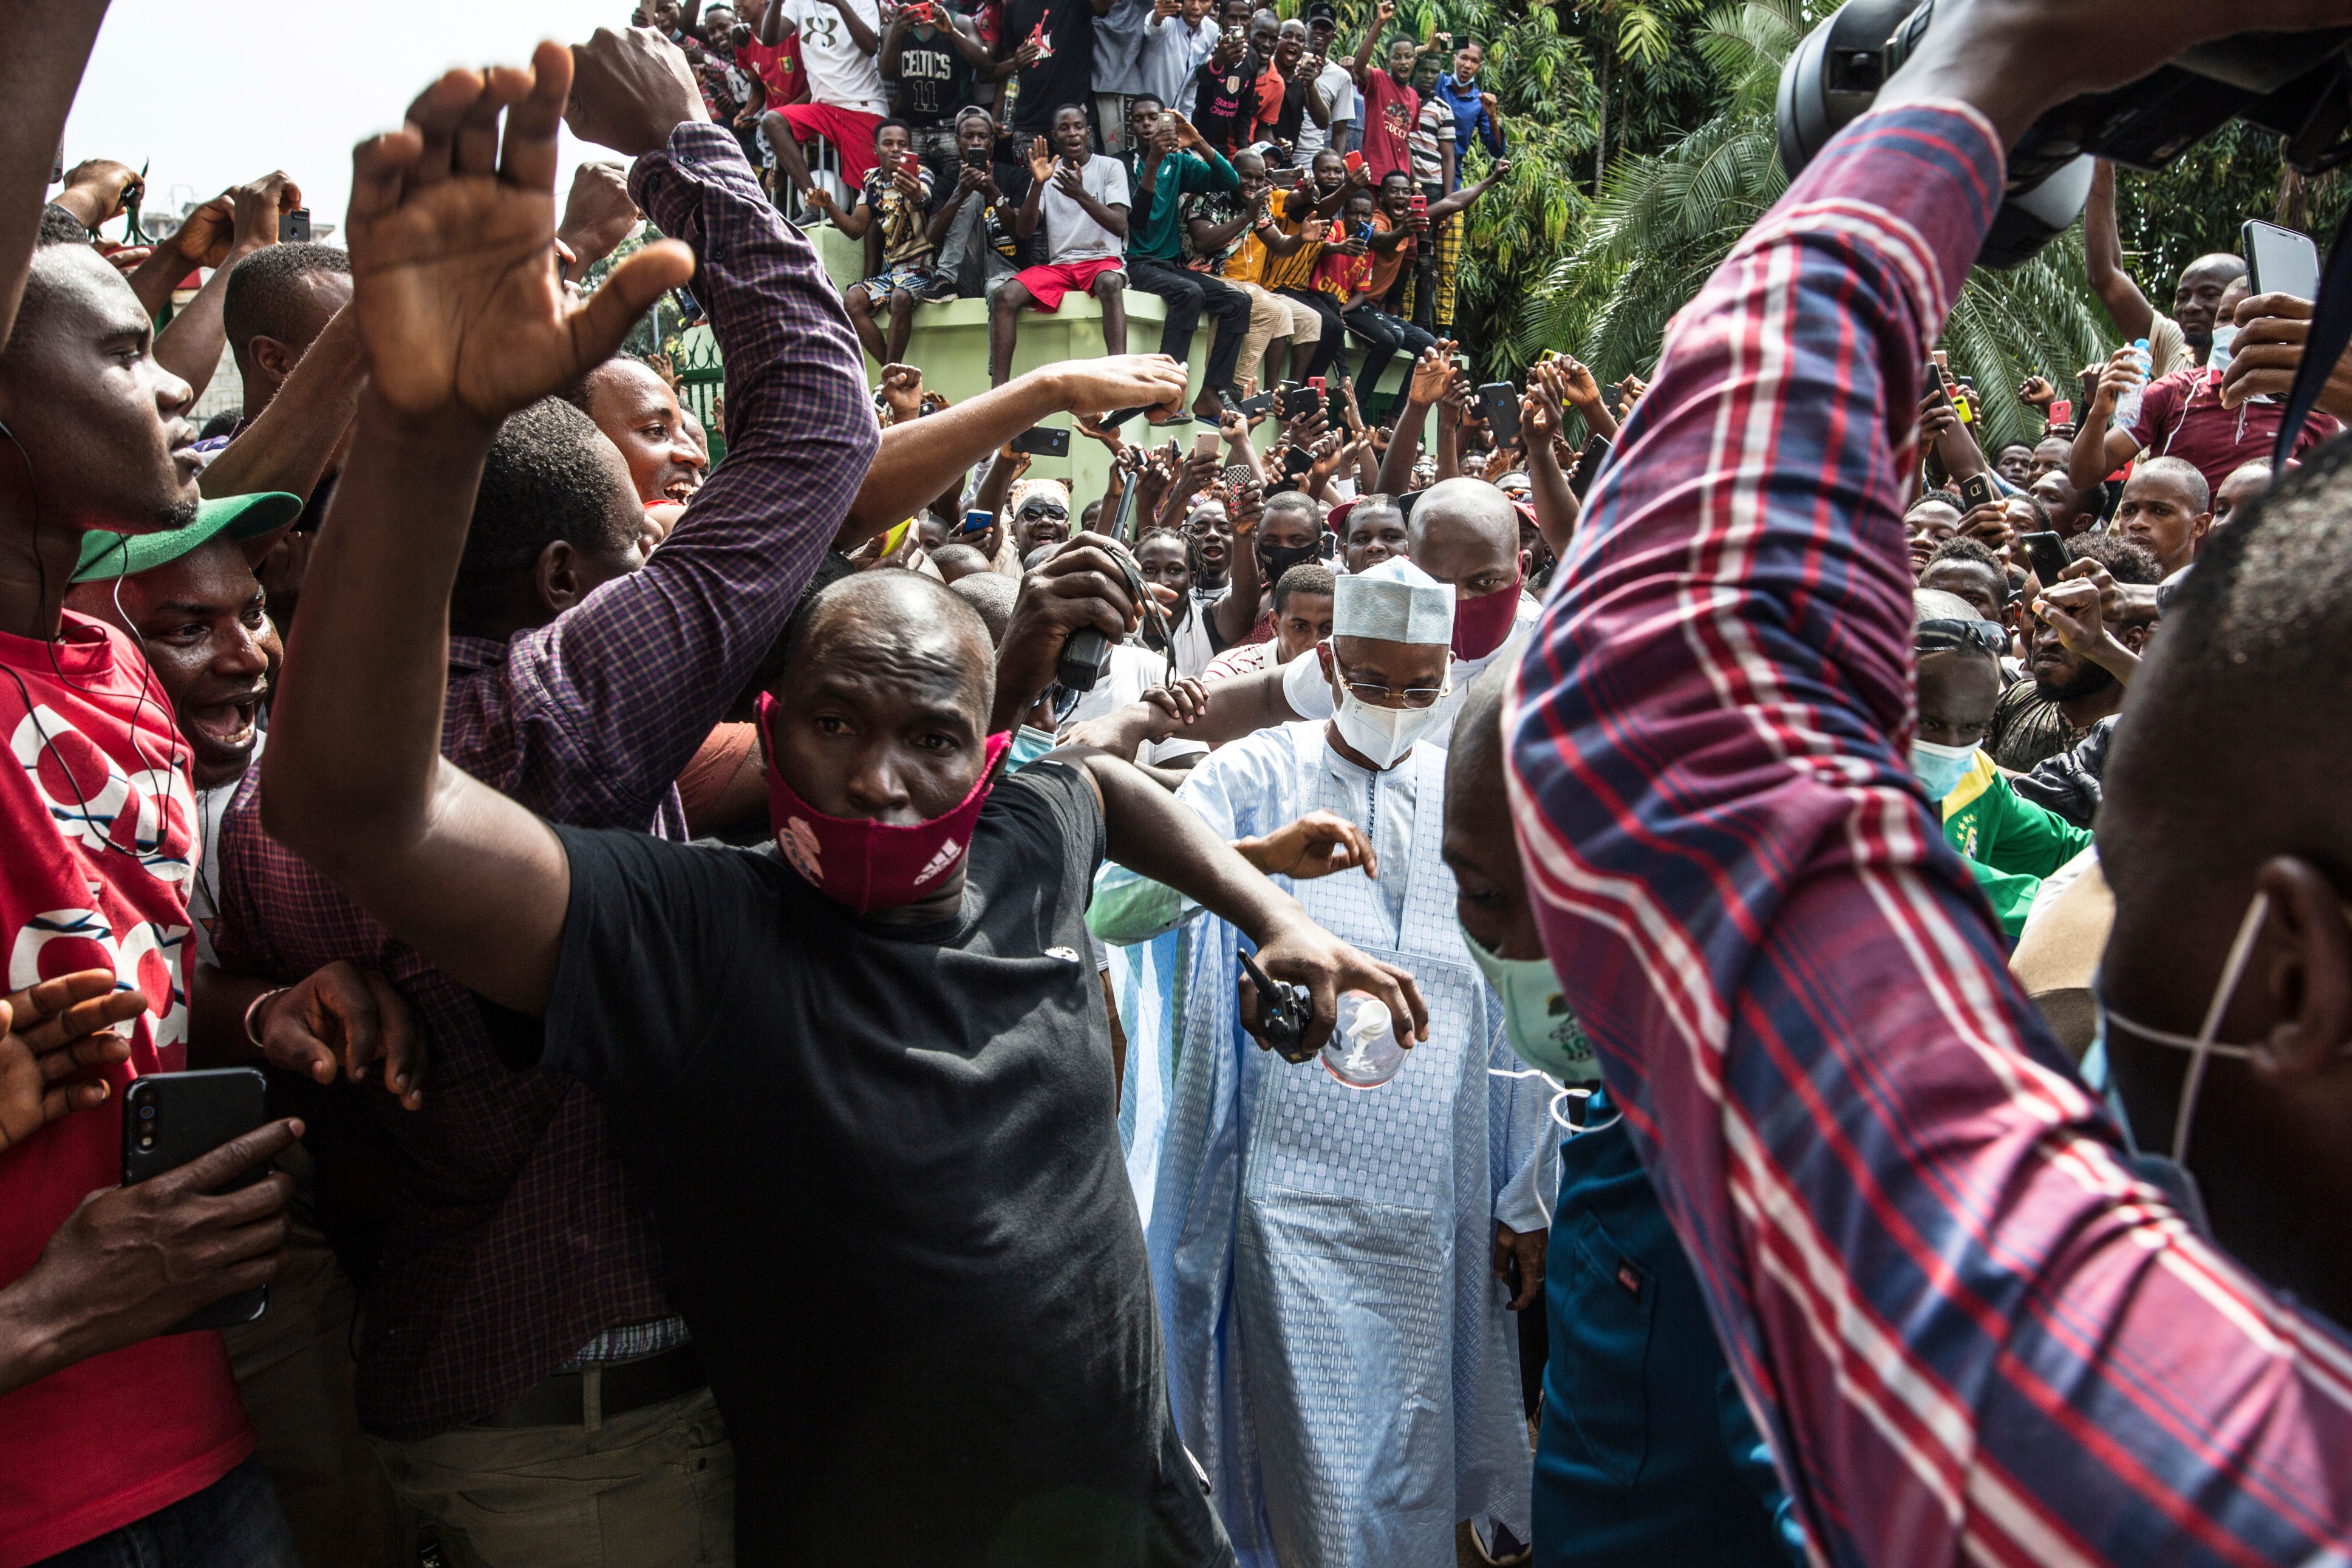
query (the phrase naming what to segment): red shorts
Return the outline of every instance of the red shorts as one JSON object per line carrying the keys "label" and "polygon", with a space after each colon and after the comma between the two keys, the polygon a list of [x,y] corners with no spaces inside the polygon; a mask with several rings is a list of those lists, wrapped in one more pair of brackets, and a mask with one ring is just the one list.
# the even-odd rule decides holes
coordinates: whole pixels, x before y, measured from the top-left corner
{"label": "red shorts", "polygon": [[1015,280],[1033,296],[1036,309],[1046,313],[1056,313],[1065,295],[1069,292],[1089,293],[1093,281],[1105,272],[1122,269],[1122,259],[1117,257],[1070,264],[1045,265],[1025,268],[1017,273]]}
{"label": "red shorts", "polygon": [[876,167],[875,137],[883,117],[827,105],[806,103],[784,105],[775,110],[792,128],[796,141],[806,141],[820,135],[834,144],[839,154],[843,177],[854,195],[868,173]]}

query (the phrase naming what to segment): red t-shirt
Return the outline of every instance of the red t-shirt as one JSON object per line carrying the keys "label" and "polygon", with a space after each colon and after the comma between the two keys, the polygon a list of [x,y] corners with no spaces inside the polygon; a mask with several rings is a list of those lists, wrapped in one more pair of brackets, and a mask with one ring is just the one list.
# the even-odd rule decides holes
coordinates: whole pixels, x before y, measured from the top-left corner
{"label": "red t-shirt", "polygon": [[[0,863],[0,910],[10,963],[5,990],[85,968],[110,967],[151,1001],[133,1025],[130,1061],[107,1075],[115,1090],[100,1108],[76,1112],[0,1154],[0,1284],[20,1279],[85,1194],[121,1182],[121,1091],[135,1076],[185,1068],[187,902],[199,847],[194,804],[170,703],[127,637],[71,613],[56,647],[0,634],[0,723],[8,727],[16,765],[0,768],[0,817],[8,824],[8,851]],[[255,1444],[217,1332],[160,1336],[73,1365],[0,1397],[0,1568],[20,1568],[142,1518],[209,1486],[250,1454]]]}
{"label": "red t-shirt", "polygon": [[1409,86],[1400,86],[1386,70],[1368,68],[1362,93],[1365,102],[1362,151],[1376,190],[1382,177],[1392,170],[1412,173],[1408,140],[1421,112],[1418,93]]}
{"label": "red t-shirt", "polygon": [[[2284,410],[2284,403],[2248,403],[2234,410],[2222,407],[2220,392],[2224,372],[2199,367],[2156,379],[2145,391],[2140,414],[2131,431],[2146,457],[2177,456],[2198,468],[2215,490],[2233,470],[2251,461],[2269,459]],[[2308,450],[2342,429],[2333,417],[2315,412],[2306,423],[2291,456],[2299,460]]]}
{"label": "red t-shirt", "polygon": [[787,34],[776,46],[764,46],[755,40],[740,47],[736,56],[739,64],[758,76],[765,87],[765,109],[776,109],[799,98],[806,86],[797,34]]}
{"label": "red t-shirt", "polygon": [[[1369,290],[1375,304],[1387,297],[1405,260],[1414,254],[1417,239],[1409,237],[1391,252],[1384,256],[1377,250],[1368,251],[1370,261]],[[1376,212],[1372,220],[1377,232],[1384,234],[1393,231],[1394,225],[1385,213]]]}

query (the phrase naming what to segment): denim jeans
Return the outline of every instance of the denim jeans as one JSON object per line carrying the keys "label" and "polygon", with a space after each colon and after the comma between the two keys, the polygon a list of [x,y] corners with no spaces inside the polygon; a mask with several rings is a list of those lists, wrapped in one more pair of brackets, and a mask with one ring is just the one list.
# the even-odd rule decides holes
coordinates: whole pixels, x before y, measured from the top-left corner
{"label": "denim jeans", "polygon": [[126,1526],[47,1559],[39,1568],[302,1568],[278,1499],[256,1458],[250,1457],[211,1486]]}

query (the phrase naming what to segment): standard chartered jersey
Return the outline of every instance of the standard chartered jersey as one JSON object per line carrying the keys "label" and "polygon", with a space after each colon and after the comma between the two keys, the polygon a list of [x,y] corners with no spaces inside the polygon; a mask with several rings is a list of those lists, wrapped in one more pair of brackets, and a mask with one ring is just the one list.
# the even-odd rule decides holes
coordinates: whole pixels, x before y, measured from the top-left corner
{"label": "standard chartered jersey", "polygon": [[[121,1091],[135,1077],[185,1068],[189,889],[196,870],[198,817],[169,700],[128,637],[103,624],[68,613],[56,645],[0,634],[0,725],[6,727],[13,763],[0,767],[0,809],[10,827],[0,884],[10,992],[74,971],[106,968],[149,1003],[130,1026],[131,1059],[104,1075],[113,1092],[100,1108],[69,1114],[0,1154],[0,1288],[32,1269],[53,1234],[89,1193],[120,1183]],[[79,1363],[0,1396],[0,1568],[22,1568],[142,1518],[211,1485],[251,1452],[254,1443],[217,1332],[161,1335]]]}
{"label": "standard chartered jersey", "polygon": [[[1486,669],[1501,660],[1516,658],[1527,644],[1530,627],[1541,614],[1538,602],[1522,591],[1511,634],[1500,647],[1481,659],[1454,658],[1448,673],[1449,694],[1438,703],[1439,715],[1427,737],[1435,746],[1447,747],[1454,718],[1469,688]],[[1327,720],[1335,714],[1335,700],[1319,658],[1310,652],[1283,666],[1282,689],[1286,700],[1301,720]]]}

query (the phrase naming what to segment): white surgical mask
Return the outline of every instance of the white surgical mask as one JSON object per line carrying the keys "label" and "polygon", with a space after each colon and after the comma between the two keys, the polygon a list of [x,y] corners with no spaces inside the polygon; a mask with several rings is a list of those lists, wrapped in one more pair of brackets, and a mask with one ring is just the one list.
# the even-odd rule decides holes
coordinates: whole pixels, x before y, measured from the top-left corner
{"label": "white surgical mask", "polygon": [[2107,1026],[2111,1022],[2150,1042],[2191,1052],[2191,1058],[2181,1085],[2170,1152],[2171,1161],[2183,1164],[2207,1059],[2216,1055],[2235,1059],[2249,1059],[2254,1052],[2252,1047],[2219,1042],[2215,1037],[2250,961],[2268,908],[2268,894],[2258,891],[2251,901],[2228,953],[2225,965],[2197,1036],[2188,1037],[2156,1029],[2115,1013],[2095,991],[2100,1015],[2096,1044],[2106,1073],[2113,1072],[2106,1046]]}
{"label": "white surgical mask", "polygon": [[2230,365],[2233,353],[2233,344],[2239,330],[2234,324],[2216,325],[2212,332],[2211,347],[2208,358],[2208,368],[2226,370]]}
{"label": "white surgical mask", "polygon": [[1549,960],[1507,960],[1484,946],[1463,927],[1462,937],[1475,963],[1503,1000],[1506,1037],[1517,1055],[1529,1066],[1567,1084],[1587,1084],[1599,1081],[1601,1072],[1591,1044],[1567,1004]]}
{"label": "white surgical mask", "polygon": [[1342,738],[1377,769],[1386,770],[1402,757],[1439,716],[1436,704],[1425,709],[1390,709],[1368,705],[1343,688],[1336,716]]}
{"label": "white surgical mask", "polygon": [[1973,767],[1981,744],[1958,748],[1916,740],[1912,742],[1910,756],[1912,766],[1931,803],[1940,803],[1954,791]]}

